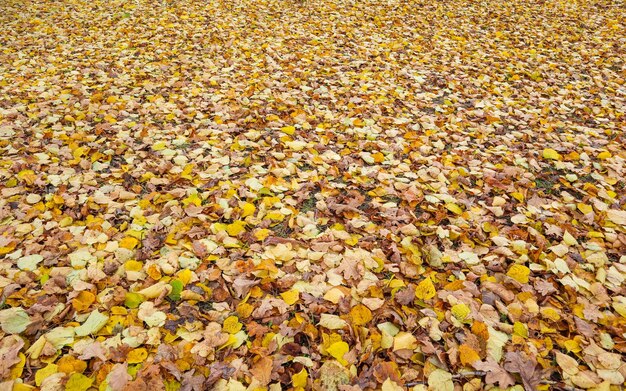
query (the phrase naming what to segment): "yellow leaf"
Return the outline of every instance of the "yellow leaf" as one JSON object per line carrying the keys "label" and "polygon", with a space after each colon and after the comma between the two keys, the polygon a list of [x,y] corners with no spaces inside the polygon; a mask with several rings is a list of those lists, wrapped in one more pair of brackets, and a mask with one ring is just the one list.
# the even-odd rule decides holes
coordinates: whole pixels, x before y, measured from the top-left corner
{"label": "yellow leaf", "polygon": [[239,322],[239,320],[237,316],[229,316],[231,317],[226,318],[223,323],[223,329],[222,331],[230,334],[234,334],[240,331],[241,330],[243,325]]}
{"label": "yellow leaf", "polygon": [[117,102],[117,97],[115,96],[109,96],[106,100],[107,103],[112,104]]}
{"label": "yellow leaf", "polygon": [[530,270],[528,267],[521,265],[515,264],[508,270],[507,275],[520,283],[525,284],[529,282],[529,278]]}
{"label": "yellow leaf", "polygon": [[286,126],[282,128],[281,127],[281,131],[289,135],[293,135],[295,133],[295,129],[296,130],[294,126]]}
{"label": "yellow leaf", "polygon": [[79,373],[75,373],[70,376],[65,386],[65,391],[85,391],[89,389],[94,381],[94,380],[86,376]]}
{"label": "yellow leaf", "polygon": [[520,322],[515,322],[513,326],[513,328],[514,334],[524,338],[528,338],[528,330],[526,325]]}
{"label": "yellow leaf", "polygon": [[245,227],[246,223],[242,221],[239,220],[227,225],[226,228],[227,233],[231,236],[234,237],[238,236],[239,234],[245,231]]}
{"label": "yellow leaf", "polygon": [[546,148],[545,150],[544,148],[542,155],[544,159],[555,160],[559,160],[561,159],[561,155],[556,151],[554,149]]}
{"label": "yellow leaf", "polygon": [[353,121],[353,125],[357,127],[361,127],[365,126],[365,121],[359,118],[358,118]]}
{"label": "yellow leaf", "polygon": [[85,148],[83,147],[78,147],[80,148],[76,148],[72,153],[73,157],[76,159],[77,159],[83,156],[85,152]]}
{"label": "yellow leaf", "polygon": [[254,309],[254,306],[251,305],[247,303],[239,303],[237,307],[237,312],[242,318],[246,318],[250,316]]}
{"label": "yellow leaf", "polygon": [[520,202],[523,202],[524,200],[524,195],[522,193],[518,192],[512,192],[514,193],[509,194]]}
{"label": "yellow leaf", "polygon": [[188,206],[189,204],[193,204],[197,206],[200,206],[202,202],[202,200],[198,194],[196,193],[194,193],[182,200],[182,202],[184,206]]}
{"label": "yellow leaf", "polygon": [[153,143],[152,150],[156,151],[160,151],[166,149],[166,145],[165,142],[158,142],[154,144]]}
{"label": "yellow leaf", "polygon": [[143,348],[138,348],[129,352],[126,361],[130,364],[135,364],[144,362],[148,355],[147,349]]}
{"label": "yellow leaf", "polygon": [[132,237],[129,236],[124,238],[120,241],[119,246],[120,247],[127,249],[133,249],[137,246],[139,242],[136,238]]}
{"label": "yellow leaf", "polygon": [[40,369],[35,373],[35,384],[39,387],[46,378],[58,372],[58,366],[54,364],[48,364],[47,366]]}
{"label": "yellow leaf", "polygon": [[414,350],[418,347],[417,338],[410,333],[404,332],[400,332],[395,335],[393,342],[393,351],[408,349],[409,350]]}
{"label": "yellow leaf", "polygon": [[88,365],[84,361],[77,359],[72,356],[66,355],[61,358],[57,363],[58,367],[58,372],[63,372],[67,374],[76,373],[76,372],[80,373],[84,372]]}
{"label": "yellow leaf", "polygon": [[597,158],[602,160],[611,158],[612,156],[612,154],[611,153],[607,151],[603,151],[597,155]]}
{"label": "yellow leaf", "polygon": [[254,204],[246,202],[242,207],[242,212],[241,217],[246,217],[252,215],[253,215],[256,210],[256,208]]}
{"label": "yellow leaf", "polygon": [[463,212],[463,210],[457,205],[453,203],[446,203],[446,209],[458,215],[461,215]]}
{"label": "yellow leaf", "polygon": [[541,308],[540,312],[542,316],[543,317],[550,320],[555,321],[559,321],[560,317],[559,313],[553,308],[549,307],[543,307],[545,308]]}
{"label": "yellow leaf", "polygon": [[84,312],[94,303],[95,299],[95,295],[88,291],[82,291],[72,300],[72,304],[75,310],[79,312]]}
{"label": "yellow leaf", "polygon": [[184,168],[180,175],[180,177],[184,179],[191,180],[193,179],[192,175],[191,175],[194,168],[194,165],[192,164],[187,164]]}
{"label": "yellow leaf", "polygon": [[323,297],[326,300],[331,302],[335,304],[337,304],[341,298],[345,296],[344,292],[340,289],[336,287],[334,287],[327,291]]}
{"label": "yellow leaf", "polygon": [[18,356],[20,360],[17,364],[14,365],[10,372],[10,379],[16,379],[21,377],[23,372],[23,369],[25,365],[26,361],[26,356],[21,351],[18,355]]}
{"label": "yellow leaf", "polygon": [[291,378],[292,380],[292,384],[294,388],[300,387],[301,388],[305,388],[307,384],[308,373],[306,369],[304,367],[301,371],[296,374],[293,374]]}
{"label": "yellow leaf", "polygon": [[300,293],[296,290],[291,290],[287,291],[280,294],[283,299],[288,305],[292,305],[296,303],[299,299],[300,297]]}
{"label": "yellow leaf", "polygon": [[593,207],[590,205],[582,203],[577,203],[577,207],[580,212],[584,214],[588,214],[593,212]]}
{"label": "yellow leaf", "polygon": [[369,308],[361,304],[359,304],[352,308],[350,312],[350,317],[352,320],[353,325],[357,326],[361,326],[366,324],[372,320],[372,314]]}
{"label": "yellow leaf", "polygon": [[191,281],[192,275],[192,271],[188,269],[184,269],[178,273],[178,279],[184,284],[182,285],[187,285]]}
{"label": "yellow leaf", "polygon": [[32,185],[35,181],[37,178],[33,170],[21,170],[17,175],[18,179],[28,184],[28,185]]}
{"label": "yellow leaf", "polygon": [[469,307],[465,304],[455,304],[451,309],[451,311],[454,317],[461,322],[464,322],[469,315],[471,311]]}
{"label": "yellow leaf", "polygon": [[459,347],[459,356],[460,360],[463,365],[470,365],[475,362],[480,360],[479,354],[467,344],[461,344]]}
{"label": "yellow leaf", "polygon": [[254,233],[255,238],[259,241],[263,241],[264,240],[268,237],[271,232],[269,229],[263,228],[261,229],[257,229]]}
{"label": "yellow leaf", "polygon": [[133,272],[141,271],[143,268],[143,263],[135,260],[130,260],[126,262],[125,262],[124,266],[126,271],[135,271]]}
{"label": "yellow leaf", "polygon": [[565,233],[563,235],[563,242],[569,246],[574,246],[578,244],[577,240],[567,231],[565,231]]}
{"label": "yellow leaf", "polygon": [[385,158],[383,154],[379,152],[372,154],[372,158],[373,157],[375,162],[378,163],[379,163],[383,162]]}
{"label": "yellow leaf", "polygon": [[271,211],[265,216],[268,218],[274,221],[282,221],[285,217],[283,214],[278,211]]}
{"label": "yellow leaf", "polygon": [[436,290],[432,280],[428,277],[420,282],[417,286],[415,293],[416,297],[421,300],[427,300],[432,298],[436,295]]}
{"label": "yellow leaf", "polygon": [[348,363],[343,357],[349,350],[349,346],[345,341],[340,341],[332,344],[326,349],[327,353],[339,361],[342,365],[346,366]]}

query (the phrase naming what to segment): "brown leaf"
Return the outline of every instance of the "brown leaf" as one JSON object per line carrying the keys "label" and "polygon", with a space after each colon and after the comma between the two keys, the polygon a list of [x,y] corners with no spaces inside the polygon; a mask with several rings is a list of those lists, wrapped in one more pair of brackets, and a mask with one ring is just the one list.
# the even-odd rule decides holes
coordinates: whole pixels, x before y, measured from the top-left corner
{"label": "brown leaf", "polygon": [[263,357],[253,365],[250,371],[254,378],[258,380],[262,385],[267,385],[271,381],[273,366],[273,359],[270,357]]}

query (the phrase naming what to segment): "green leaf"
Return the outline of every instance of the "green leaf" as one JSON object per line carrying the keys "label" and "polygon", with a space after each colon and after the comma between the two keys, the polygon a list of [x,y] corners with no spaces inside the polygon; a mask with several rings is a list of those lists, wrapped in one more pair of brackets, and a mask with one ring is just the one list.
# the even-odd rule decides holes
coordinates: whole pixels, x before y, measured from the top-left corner
{"label": "green leaf", "polygon": [[180,295],[184,287],[184,286],[181,280],[175,279],[170,282],[171,287],[172,285],[172,290],[168,296],[171,300],[177,301],[180,300],[181,296]]}

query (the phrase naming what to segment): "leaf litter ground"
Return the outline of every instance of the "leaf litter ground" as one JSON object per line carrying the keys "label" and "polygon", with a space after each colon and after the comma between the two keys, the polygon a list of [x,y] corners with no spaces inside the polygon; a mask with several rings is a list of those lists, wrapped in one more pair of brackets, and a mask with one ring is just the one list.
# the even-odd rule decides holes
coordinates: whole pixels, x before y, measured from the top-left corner
{"label": "leaf litter ground", "polygon": [[620,390],[625,384],[626,319],[625,44],[626,15],[623,1],[443,1],[197,1],[3,0],[0,5],[0,300],[0,388],[18,390],[258,390],[262,389],[383,390],[575,389]]}

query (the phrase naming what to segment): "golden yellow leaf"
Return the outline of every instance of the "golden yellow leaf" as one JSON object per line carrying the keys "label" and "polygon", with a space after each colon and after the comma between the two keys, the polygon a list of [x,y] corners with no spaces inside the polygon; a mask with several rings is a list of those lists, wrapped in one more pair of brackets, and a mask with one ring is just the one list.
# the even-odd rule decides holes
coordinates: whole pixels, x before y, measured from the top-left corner
{"label": "golden yellow leaf", "polygon": [[556,151],[553,149],[547,148],[543,150],[542,155],[544,159],[553,160],[559,160],[561,159],[561,155]]}
{"label": "golden yellow leaf", "polygon": [[126,271],[139,271],[143,269],[143,263],[135,260],[129,260],[124,263],[124,267]]}
{"label": "golden yellow leaf", "polygon": [[460,215],[463,213],[463,210],[457,205],[453,203],[446,203],[445,207],[447,209],[455,214]]}
{"label": "golden yellow leaf", "polygon": [[515,264],[510,267],[507,273],[507,275],[520,283],[525,284],[529,282],[530,269],[523,265]]}
{"label": "golden yellow leaf", "polygon": [[246,223],[242,221],[239,220],[227,225],[226,228],[227,233],[231,236],[234,237],[238,236],[240,233],[245,232],[245,229]]}
{"label": "golden yellow leaf", "polygon": [[94,303],[96,296],[92,293],[88,291],[82,291],[72,300],[72,304],[75,310],[79,312],[84,312]]}
{"label": "golden yellow leaf", "polygon": [[354,326],[361,326],[366,324],[372,320],[372,314],[370,309],[363,305],[359,304],[352,308],[350,312],[350,317]]}
{"label": "golden yellow leaf", "polygon": [[119,242],[119,247],[127,249],[133,249],[137,246],[139,242],[136,238],[129,236],[128,236],[124,238]]}
{"label": "golden yellow leaf", "polygon": [[46,378],[58,372],[58,366],[55,364],[48,364],[48,365],[38,370],[35,374],[35,384],[39,387]]}
{"label": "golden yellow leaf", "polygon": [[283,299],[288,305],[292,305],[296,303],[299,299],[300,295],[299,291],[295,290],[291,290],[287,291],[280,294]]}
{"label": "golden yellow leaf", "polygon": [[421,300],[427,300],[432,298],[436,295],[436,290],[434,285],[430,277],[428,277],[421,281],[417,286],[415,292],[416,297]]}
{"label": "golden yellow leaf", "polygon": [[59,372],[63,372],[69,374],[77,372],[80,373],[84,372],[87,367],[87,363],[81,360],[77,359],[72,356],[66,355],[61,358],[57,363]]}
{"label": "golden yellow leaf", "polygon": [[472,348],[466,344],[461,344],[459,347],[459,359],[463,365],[470,365],[476,361],[480,361],[480,357],[478,353]]}
{"label": "golden yellow leaf", "polygon": [[239,322],[239,320],[237,316],[230,316],[224,320],[222,330],[227,333],[232,334],[234,334],[238,332],[242,329],[243,325]]}
{"label": "golden yellow leaf", "polygon": [[345,341],[340,341],[332,344],[326,349],[327,353],[336,359],[343,365],[347,365],[348,363],[343,357],[349,350],[349,346]]}
{"label": "golden yellow leaf", "polygon": [[282,132],[289,135],[293,135],[294,134],[296,129],[295,128],[294,126],[284,126],[286,127],[282,127],[281,130]]}
{"label": "golden yellow leaf", "polygon": [[148,355],[147,349],[143,348],[137,348],[129,352],[126,361],[130,364],[134,364],[144,362]]}
{"label": "golden yellow leaf", "polygon": [[293,374],[291,378],[292,380],[292,386],[295,388],[305,388],[307,385],[308,373],[307,371],[304,367],[301,371],[296,374]]}
{"label": "golden yellow leaf", "polygon": [[453,306],[452,305],[451,311],[454,317],[461,322],[465,321],[469,315],[471,311],[469,307],[465,304],[461,303],[462,304],[457,304]]}
{"label": "golden yellow leaf", "polygon": [[583,203],[577,203],[577,207],[580,212],[584,214],[588,214],[593,212],[593,207],[590,205]]}
{"label": "golden yellow leaf", "polygon": [[88,377],[80,373],[73,373],[69,378],[65,386],[65,391],[86,391],[90,388],[94,381],[94,379]]}
{"label": "golden yellow leaf", "polygon": [[246,202],[242,207],[242,212],[241,217],[246,217],[252,215],[253,215],[256,210],[256,208],[254,204]]}

